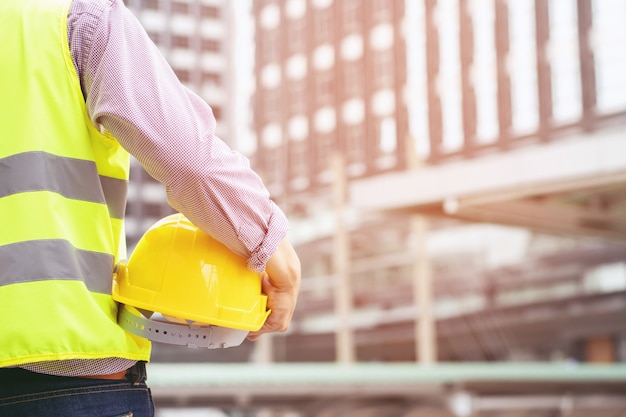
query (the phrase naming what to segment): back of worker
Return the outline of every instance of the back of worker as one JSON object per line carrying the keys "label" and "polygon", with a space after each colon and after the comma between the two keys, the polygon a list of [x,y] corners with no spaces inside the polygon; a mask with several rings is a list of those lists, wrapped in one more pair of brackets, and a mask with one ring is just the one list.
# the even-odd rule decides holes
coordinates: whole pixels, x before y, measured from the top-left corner
{"label": "back of worker", "polygon": [[[129,155],[114,138],[99,132],[89,120],[77,75],[73,65],[67,40],[67,16],[70,0],[1,0],[0,5],[0,37],[3,41],[0,57],[0,212],[0,314],[2,321],[0,336],[0,367],[21,367],[54,374],[99,374],[104,363],[108,374],[127,368],[137,361],[148,361],[151,343],[122,330],[116,323],[117,308],[111,296],[111,282],[114,265],[125,253],[123,234],[123,220],[129,171]],[[45,401],[48,415],[55,415],[53,402]],[[21,372],[15,368],[13,385],[19,385]]]}

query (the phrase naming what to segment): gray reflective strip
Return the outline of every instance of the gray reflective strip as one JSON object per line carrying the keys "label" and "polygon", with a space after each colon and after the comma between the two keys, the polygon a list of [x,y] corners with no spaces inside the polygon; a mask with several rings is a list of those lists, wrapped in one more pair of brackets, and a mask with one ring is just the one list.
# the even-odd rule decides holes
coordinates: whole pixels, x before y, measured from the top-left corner
{"label": "gray reflective strip", "polygon": [[76,280],[85,282],[87,288],[93,292],[107,294],[111,293],[114,256],[107,254],[76,249],[66,240],[35,240],[21,242],[0,246],[0,285],[49,280]]}
{"label": "gray reflective strip", "polygon": [[[71,199],[107,204],[111,218],[123,219],[125,210],[127,190],[127,181],[98,175],[95,162],[58,156],[43,152],[25,152],[0,159],[0,198],[6,196],[24,192],[45,190],[57,193]],[[102,187],[93,186],[100,183]]]}
{"label": "gray reflective strip", "polygon": [[124,330],[135,335],[157,342],[193,348],[205,348],[212,349],[233,347],[241,344],[248,335],[248,331],[209,325],[205,327],[190,326],[184,324],[168,323],[147,318],[133,314],[125,305],[121,305],[118,314],[118,323]]}
{"label": "gray reflective strip", "polygon": [[110,218],[123,219],[125,214],[126,203],[128,187],[128,182],[126,181],[110,177],[100,176],[100,180],[109,211]]}

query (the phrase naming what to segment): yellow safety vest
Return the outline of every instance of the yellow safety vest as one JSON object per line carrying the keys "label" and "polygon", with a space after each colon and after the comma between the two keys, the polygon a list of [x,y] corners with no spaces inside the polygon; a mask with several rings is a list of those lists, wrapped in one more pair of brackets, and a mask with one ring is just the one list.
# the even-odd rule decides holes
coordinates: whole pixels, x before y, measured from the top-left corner
{"label": "yellow safety vest", "polygon": [[71,59],[67,35],[67,14],[71,0],[0,0],[0,368],[41,361],[117,357],[135,360],[149,360],[150,342],[125,332],[117,323],[117,306],[111,297],[112,275],[116,262],[125,256],[123,222],[129,173],[129,155],[111,135],[100,132],[89,120],[77,75]]}

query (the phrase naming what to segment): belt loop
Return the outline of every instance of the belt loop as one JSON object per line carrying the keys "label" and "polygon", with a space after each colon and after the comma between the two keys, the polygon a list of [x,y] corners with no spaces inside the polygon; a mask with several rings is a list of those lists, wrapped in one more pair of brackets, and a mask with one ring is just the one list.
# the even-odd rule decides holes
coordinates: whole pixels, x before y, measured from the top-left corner
{"label": "belt loop", "polygon": [[126,379],[134,385],[137,385],[145,382],[147,378],[146,365],[146,361],[139,361],[126,371]]}

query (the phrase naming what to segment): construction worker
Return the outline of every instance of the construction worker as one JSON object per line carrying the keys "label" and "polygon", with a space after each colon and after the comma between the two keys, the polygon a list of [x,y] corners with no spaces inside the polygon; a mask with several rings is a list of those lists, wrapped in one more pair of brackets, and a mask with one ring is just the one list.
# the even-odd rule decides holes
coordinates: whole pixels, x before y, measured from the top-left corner
{"label": "construction worker", "polygon": [[146,383],[145,363],[150,357],[150,342],[125,331],[117,324],[117,305],[110,294],[115,265],[126,258],[123,225],[129,169],[129,154],[134,156],[152,177],[165,185],[169,204],[206,233],[246,260],[248,269],[262,273],[262,288],[271,312],[262,328],[247,337],[253,341],[264,333],[286,331],[295,307],[300,281],[300,261],[286,238],[288,223],[282,211],[272,202],[268,192],[245,158],[227,147],[215,134],[215,121],[210,107],[181,83],[122,0],[1,0],[0,9],[0,214],[0,416],[135,416],[153,416],[152,398]]}

